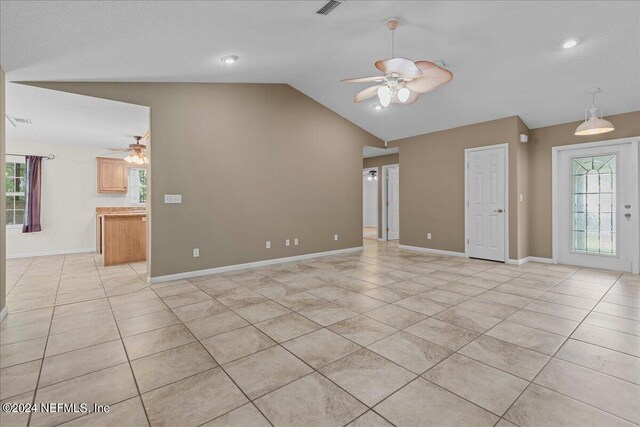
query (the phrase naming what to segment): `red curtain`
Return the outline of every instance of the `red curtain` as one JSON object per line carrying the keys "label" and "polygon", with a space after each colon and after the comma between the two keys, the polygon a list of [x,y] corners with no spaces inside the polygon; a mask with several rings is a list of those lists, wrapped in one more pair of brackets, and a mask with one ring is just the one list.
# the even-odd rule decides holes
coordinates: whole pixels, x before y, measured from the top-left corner
{"label": "red curtain", "polygon": [[40,217],[41,209],[41,171],[42,157],[38,156],[26,156],[26,163],[27,167],[26,172],[27,180],[26,193],[26,210],[22,232],[25,233],[37,232],[41,231]]}

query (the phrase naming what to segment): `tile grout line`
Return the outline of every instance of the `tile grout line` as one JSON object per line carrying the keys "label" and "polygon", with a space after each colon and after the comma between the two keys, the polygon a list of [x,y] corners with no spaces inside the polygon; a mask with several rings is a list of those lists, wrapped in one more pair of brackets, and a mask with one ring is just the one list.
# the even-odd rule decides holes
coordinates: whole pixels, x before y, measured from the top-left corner
{"label": "tile grout line", "polygon": [[[583,318],[569,336],[566,337],[563,342],[549,359],[542,367],[528,385],[518,396],[504,413],[500,420],[505,419],[505,421],[511,422],[503,417],[506,416],[513,406],[520,398],[526,390],[530,388],[531,384],[547,389],[571,399],[620,419],[624,419],[614,414],[581,401],[572,397],[533,382],[540,374],[555,357],[555,356],[576,331],[582,324],[586,318],[593,310],[598,305],[596,304]],[[607,290],[607,292],[614,286],[621,276],[618,276],[615,281],[611,284]],[[573,275],[582,270],[582,268],[571,275],[565,280],[569,280]],[[598,304],[606,294],[606,293],[598,300]],[[576,364],[575,364],[577,366],[581,366]]]}
{"label": "tile grout line", "polygon": [[[148,425],[151,426],[151,423],[146,408],[142,399],[142,394],[141,394],[139,385],[132,368],[131,361],[120,330],[111,302],[107,295],[107,302],[111,311],[112,317],[117,329],[120,341],[126,357],[128,366],[138,394],[137,396],[143,409]],[[104,290],[104,284],[100,270],[94,257],[93,260],[97,270],[103,290]],[[128,264],[127,265],[137,274],[133,268]],[[106,296],[106,290],[105,293]]]}
{"label": "tile grout line", "polygon": [[[34,393],[32,400],[32,406],[35,405],[36,399],[39,389],[39,385],[47,349],[49,340],[50,333],[53,322],[53,317],[55,313],[55,302],[57,299],[57,292],[60,286],[62,275],[64,268],[66,257],[62,257],[62,264],[60,269],[60,273],[58,277],[58,285],[56,289],[56,297],[54,300],[54,305],[52,311],[49,325],[49,329],[47,335],[41,361],[37,379],[35,386]],[[27,425],[28,427],[31,423],[33,412],[30,411],[27,421]],[[30,265],[29,268],[35,263],[36,257]]]}

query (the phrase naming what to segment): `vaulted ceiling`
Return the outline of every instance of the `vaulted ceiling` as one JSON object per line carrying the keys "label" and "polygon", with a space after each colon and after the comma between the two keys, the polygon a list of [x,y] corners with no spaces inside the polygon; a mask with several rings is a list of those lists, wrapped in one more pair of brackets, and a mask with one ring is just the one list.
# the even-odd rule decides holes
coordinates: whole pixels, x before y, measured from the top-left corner
{"label": "vaulted ceiling", "polygon": [[[593,87],[603,88],[599,101],[606,114],[640,110],[640,2],[544,2],[481,2],[345,1],[326,17],[314,13],[325,1],[174,1],[98,2],[2,1],[0,12],[0,61],[9,81],[123,81],[287,83],[382,139],[390,140],[518,114],[532,128],[581,119],[590,99],[586,91]],[[375,111],[372,102],[353,104],[353,95],[367,85],[345,84],[340,79],[377,74],[373,62],[390,57],[390,35],[384,24],[391,17],[399,18],[401,25],[396,32],[396,54],[414,60],[444,60],[455,76],[452,82],[424,96],[417,103]],[[562,39],[579,36],[581,43],[573,49],[561,49]],[[239,55],[239,60],[230,67],[219,60],[226,55]]]}

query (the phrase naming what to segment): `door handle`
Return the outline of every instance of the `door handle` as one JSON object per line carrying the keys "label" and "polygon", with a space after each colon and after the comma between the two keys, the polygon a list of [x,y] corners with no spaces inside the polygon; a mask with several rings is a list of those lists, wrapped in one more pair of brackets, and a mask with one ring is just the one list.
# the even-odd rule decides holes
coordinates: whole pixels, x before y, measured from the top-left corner
{"label": "door handle", "polygon": [[627,217],[627,219],[631,217],[631,214],[630,213],[625,213],[624,215],[626,219]]}
{"label": "door handle", "polygon": [[503,211],[503,209],[499,208],[501,209],[494,210],[494,212],[498,213],[502,213]]}

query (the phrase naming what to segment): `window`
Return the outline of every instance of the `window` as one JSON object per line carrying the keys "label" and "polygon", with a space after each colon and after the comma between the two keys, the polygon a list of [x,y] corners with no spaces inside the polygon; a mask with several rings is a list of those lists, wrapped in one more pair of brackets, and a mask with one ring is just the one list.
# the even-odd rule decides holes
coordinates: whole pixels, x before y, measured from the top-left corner
{"label": "window", "polygon": [[138,205],[142,205],[146,203],[147,193],[146,170],[141,168],[129,168],[129,190],[130,200],[131,204]]}
{"label": "window", "polygon": [[616,255],[616,155],[611,155],[603,156],[576,158],[572,159],[573,183],[573,251],[578,252],[609,255]]}
{"label": "window", "polygon": [[26,170],[26,165],[22,163],[6,162],[6,177],[5,181],[6,197],[6,225],[10,226],[23,224],[24,219],[25,207]]}

